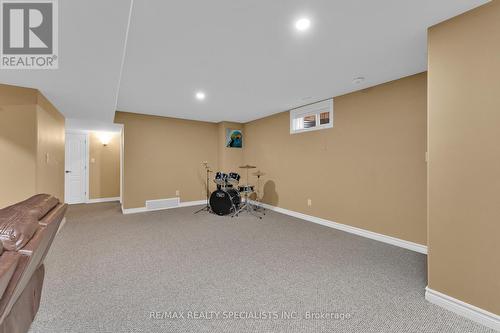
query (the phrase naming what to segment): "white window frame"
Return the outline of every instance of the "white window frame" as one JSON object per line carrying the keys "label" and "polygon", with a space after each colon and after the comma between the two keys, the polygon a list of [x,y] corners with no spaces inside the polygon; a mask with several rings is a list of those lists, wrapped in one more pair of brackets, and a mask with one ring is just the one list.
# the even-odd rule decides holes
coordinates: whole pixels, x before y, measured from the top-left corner
{"label": "white window frame", "polygon": [[[290,111],[290,134],[295,134],[325,129],[333,127],[334,119],[334,104],[333,99],[327,99],[329,100],[322,101],[294,109]],[[300,129],[295,129],[294,123],[296,119],[311,115],[315,115],[316,123],[315,127]],[[320,114],[325,112],[329,112],[329,117],[330,121],[326,124],[320,125]]]}

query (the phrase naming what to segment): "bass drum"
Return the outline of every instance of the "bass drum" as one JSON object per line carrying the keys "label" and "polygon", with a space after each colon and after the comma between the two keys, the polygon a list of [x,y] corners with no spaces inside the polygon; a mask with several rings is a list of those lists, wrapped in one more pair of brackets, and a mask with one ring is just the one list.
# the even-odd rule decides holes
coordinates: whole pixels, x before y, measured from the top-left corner
{"label": "bass drum", "polygon": [[241,202],[241,198],[237,190],[231,188],[226,190],[219,189],[213,192],[210,197],[210,207],[214,213],[220,216],[228,215],[234,210],[238,208]]}

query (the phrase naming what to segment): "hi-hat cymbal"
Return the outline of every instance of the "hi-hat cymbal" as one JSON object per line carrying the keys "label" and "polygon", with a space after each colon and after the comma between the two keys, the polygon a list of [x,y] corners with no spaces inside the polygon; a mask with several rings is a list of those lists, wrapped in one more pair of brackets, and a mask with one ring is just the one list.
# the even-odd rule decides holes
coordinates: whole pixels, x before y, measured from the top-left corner
{"label": "hi-hat cymbal", "polygon": [[265,173],[264,173],[259,170],[259,171],[253,173],[253,175],[260,177],[261,176],[265,175]]}
{"label": "hi-hat cymbal", "polygon": [[250,165],[246,164],[248,165],[241,166],[238,168],[247,169],[251,169],[256,168],[258,167]]}

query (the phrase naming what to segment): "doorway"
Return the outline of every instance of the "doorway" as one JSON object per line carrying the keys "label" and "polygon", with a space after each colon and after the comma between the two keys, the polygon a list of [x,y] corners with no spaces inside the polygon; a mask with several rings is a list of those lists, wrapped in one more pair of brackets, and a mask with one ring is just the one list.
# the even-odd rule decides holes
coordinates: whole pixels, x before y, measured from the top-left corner
{"label": "doorway", "polygon": [[69,204],[75,204],[87,202],[87,173],[88,169],[87,165],[88,147],[88,135],[85,133],[80,133],[66,132],[65,157],[65,202]]}

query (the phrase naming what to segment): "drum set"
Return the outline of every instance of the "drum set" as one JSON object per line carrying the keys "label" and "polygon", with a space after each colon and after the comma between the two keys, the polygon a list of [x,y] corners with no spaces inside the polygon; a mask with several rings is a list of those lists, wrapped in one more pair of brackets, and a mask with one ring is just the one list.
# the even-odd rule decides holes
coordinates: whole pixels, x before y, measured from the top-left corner
{"label": "drum set", "polygon": [[[246,184],[240,184],[241,176],[235,172],[231,172],[227,174],[223,172],[216,172],[213,180],[217,186],[217,189],[211,193],[209,191],[209,179],[211,171],[207,163],[203,162],[207,175],[207,205],[196,212],[207,211],[220,216],[230,215],[232,217],[239,216],[240,213],[245,212],[260,219],[265,215],[264,209],[259,205],[257,200],[253,202],[249,199],[252,194],[256,193],[254,185],[249,185],[249,170],[257,167],[249,164],[238,167],[246,170]],[[254,173],[258,178],[259,183],[263,173],[259,171]]]}

